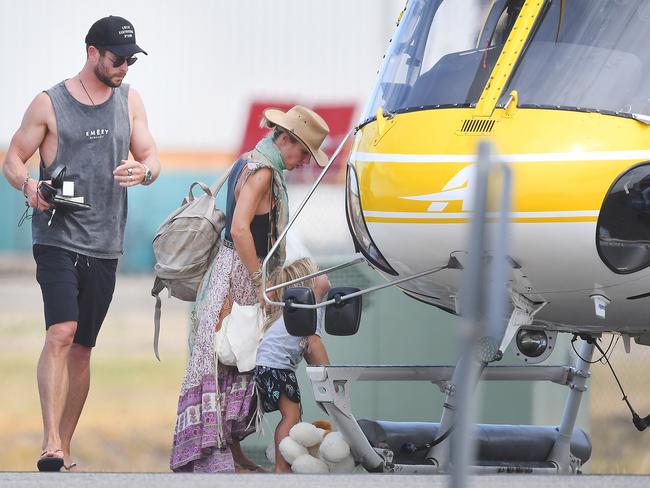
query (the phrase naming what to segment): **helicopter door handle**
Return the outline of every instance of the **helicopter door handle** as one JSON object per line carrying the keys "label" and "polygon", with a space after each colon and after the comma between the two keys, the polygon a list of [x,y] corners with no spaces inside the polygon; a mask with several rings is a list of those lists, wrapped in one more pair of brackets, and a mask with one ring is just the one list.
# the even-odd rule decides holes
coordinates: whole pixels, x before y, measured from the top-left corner
{"label": "helicopter door handle", "polygon": [[514,89],[510,94],[508,99],[505,105],[504,104],[504,109],[508,118],[513,117],[518,107],[518,92]]}

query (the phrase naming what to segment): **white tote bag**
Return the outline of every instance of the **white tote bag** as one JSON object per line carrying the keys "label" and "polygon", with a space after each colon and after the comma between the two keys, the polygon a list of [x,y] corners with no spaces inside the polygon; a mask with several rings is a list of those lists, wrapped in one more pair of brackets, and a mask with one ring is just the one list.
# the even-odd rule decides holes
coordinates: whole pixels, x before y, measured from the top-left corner
{"label": "white tote bag", "polygon": [[220,330],[215,333],[215,349],[218,361],[225,365],[236,366],[240,372],[250,371],[255,368],[257,347],[260,342],[263,322],[263,314],[259,304],[247,306],[233,302],[231,313],[223,319]]}

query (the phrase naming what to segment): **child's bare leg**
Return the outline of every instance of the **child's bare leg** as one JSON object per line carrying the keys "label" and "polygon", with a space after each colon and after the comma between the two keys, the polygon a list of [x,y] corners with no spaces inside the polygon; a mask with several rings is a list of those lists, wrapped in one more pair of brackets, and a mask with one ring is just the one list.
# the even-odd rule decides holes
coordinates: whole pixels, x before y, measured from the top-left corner
{"label": "child's bare leg", "polygon": [[295,425],[300,422],[300,404],[292,401],[284,394],[281,394],[279,401],[279,408],[282,418],[278,424],[275,431],[275,442],[276,458],[275,473],[291,472],[291,467],[283,458],[279,450],[279,444],[284,438],[288,436],[291,428]]}

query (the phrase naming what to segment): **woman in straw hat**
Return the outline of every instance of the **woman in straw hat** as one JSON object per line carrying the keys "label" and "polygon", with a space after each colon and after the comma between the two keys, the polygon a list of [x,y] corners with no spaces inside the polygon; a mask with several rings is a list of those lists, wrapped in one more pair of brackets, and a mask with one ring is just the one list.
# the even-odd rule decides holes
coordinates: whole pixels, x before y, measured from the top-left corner
{"label": "woman in straw hat", "polygon": [[[259,468],[241,451],[240,441],[254,431],[253,419],[256,408],[253,372],[239,373],[237,368],[215,363],[214,342],[215,327],[226,314],[233,300],[242,305],[251,305],[257,302],[263,303],[261,292],[261,262],[288,222],[288,198],[283,170],[291,170],[308,164],[312,157],[321,167],[327,163],[328,157],[320,148],[330,129],[320,115],[298,104],[286,112],[271,108],[264,110],[263,125],[271,129],[271,133],[257,144],[255,149],[242,155],[232,168],[228,181],[225,235],[218,254],[203,280],[192,315],[191,351],[180,393],[170,464],[173,471],[220,472]],[[270,272],[282,265],[285,255],[282,242],[270,263]]]}

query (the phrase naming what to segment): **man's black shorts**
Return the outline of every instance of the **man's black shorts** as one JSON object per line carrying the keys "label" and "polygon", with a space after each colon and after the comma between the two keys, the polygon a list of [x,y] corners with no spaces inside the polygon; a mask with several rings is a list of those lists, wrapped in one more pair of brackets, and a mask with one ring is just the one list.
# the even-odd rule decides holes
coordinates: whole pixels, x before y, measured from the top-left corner
{"label": "man's black shorts", "polygon": [[74,343],[94,348],[98,334],[111,302],[115,286],[117,259],[102,259],[90,257],[57,247],[35,244],[33,248],[33,254],[37,265],[36,276],[42,291],[46,329],[55,324],[71,321],[78,322]]}

